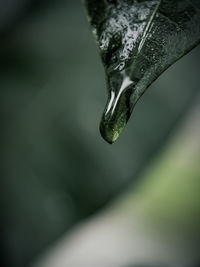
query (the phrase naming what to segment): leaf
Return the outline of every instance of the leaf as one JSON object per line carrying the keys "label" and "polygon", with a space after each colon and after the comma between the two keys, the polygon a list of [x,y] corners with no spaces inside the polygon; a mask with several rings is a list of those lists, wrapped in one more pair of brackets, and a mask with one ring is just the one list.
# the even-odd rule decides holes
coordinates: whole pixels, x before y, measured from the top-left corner
{"label": "leaf", "polygon": [[102,136],[107,142],[112,143],[117,139],[127,123],[134,107],[136,103],[145,91],[160,74],[199,43],[200,39],[200,0],[85,0],[89,20],[99,48],[101,57],[105,68],[108,92],[108,100],[101,120],[100,129]]}

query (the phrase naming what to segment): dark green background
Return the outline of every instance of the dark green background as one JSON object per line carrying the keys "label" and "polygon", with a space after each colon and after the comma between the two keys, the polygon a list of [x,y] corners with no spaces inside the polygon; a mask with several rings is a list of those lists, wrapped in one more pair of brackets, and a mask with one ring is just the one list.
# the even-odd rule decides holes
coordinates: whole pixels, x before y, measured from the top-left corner
{"label": "dark green background", "polygon": [[149,161],[159,150],[165,142],[171,130],[182,117],[189,108],[199,89],[199,59],[200,51],[198,47],[178,62],[163,74],[151,87],[137,105],[128,126],[117,142],[111,146],[104,142],[99,133],[98,126],[106,100],[106,89],[103,68],[91,33],[85,16],[83,3],[79,1],[62,0],[52,1],[5,0],[0,2],[0,28],[1,34],[0,45],[1,139],[2,169],[1,182],[2,228],[1,251],[4,267],[21,267],[26,266],[38,255],[78,221],[92,214],[111,200],[114,196],[125,188],[144,168]]}

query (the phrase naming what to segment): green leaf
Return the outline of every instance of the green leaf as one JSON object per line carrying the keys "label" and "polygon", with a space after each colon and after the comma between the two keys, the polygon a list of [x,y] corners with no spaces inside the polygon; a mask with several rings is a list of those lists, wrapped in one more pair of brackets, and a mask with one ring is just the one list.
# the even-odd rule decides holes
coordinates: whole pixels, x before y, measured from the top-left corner
{"label": "green leaf", "polygon": [[112,143],[117,139],[128,121],[135,105],[138,100],[155,79],[165,70],[177,60],[188,52],[200,42],[200,0],[85,0],[89,19],[94,34],[96,38],[100,53],[105,69],[108,92],[108,100],[102,118],[100,126],[100,131],[103,137],[107,142]]}

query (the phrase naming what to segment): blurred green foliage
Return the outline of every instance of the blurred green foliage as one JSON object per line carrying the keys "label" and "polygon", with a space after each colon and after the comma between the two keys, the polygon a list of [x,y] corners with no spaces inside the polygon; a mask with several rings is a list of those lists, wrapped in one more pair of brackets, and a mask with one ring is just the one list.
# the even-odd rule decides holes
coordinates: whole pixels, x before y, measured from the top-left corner
{"label": "blurred green foliage", "polygon": [[16,4],[15,8],[16,12],[1,27],[0,58],[1,128],[2,173],[1,187],[2,222],[3,236],[1,243],[4,267],[23,267],[78,221],[90,215],[110,201],[114,196],[129,184],[131,179],[136,179],[138,174],[149,160],[159,149],[176,123],[189,107],[199,88],[199,60],[199,49],[195,50],[166,72],[153,86],[138,105],[135,111],[134,119],[129,125],[119,141],[113,146],[109,146],[101,139],[98,129],[98,123],[106,97],[106,93],[103,69],[86,20],[83,6],[80,1],[58,1],[33,1],[22,8]]}
{"label": "blurred green foliage", "polygon": [[69,266],[80,267],[84,266],[91,267],[95,266],[114,267],[134,266],[159,267],[167,266],[170,267],[189,267],[198,266],[199,258],[200,236],[200,198],[199,194],[200,178],[200,167],[199,163],[200,159],[200,127],[199,123],[200,113],[200,98],[194,101],[194,107],[186,117],[179,127],[173,131],[170,139],[159,154],[144,170],[139,179],[137,184],[135,183],[124,192],[105,209],[96,215],[80,224],[68,234],[63,236],[40,258],[30,267],[62,267]]}

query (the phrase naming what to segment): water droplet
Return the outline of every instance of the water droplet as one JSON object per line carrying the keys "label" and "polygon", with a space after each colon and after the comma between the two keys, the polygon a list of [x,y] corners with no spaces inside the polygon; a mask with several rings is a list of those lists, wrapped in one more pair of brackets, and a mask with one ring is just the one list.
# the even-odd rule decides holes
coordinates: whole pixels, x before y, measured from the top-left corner
{"label": "water droplet", "polygon": [[122,73],[116,72],[109,76],[108,87],[109,85],[109,97],[101,120],[100,127],[100,131],[103,138],[109,143],[115,142],[126,125],[131,114],[131,107],[130,98],[134,90],[134,82],[126,75],[125,71],[120,72]]}

